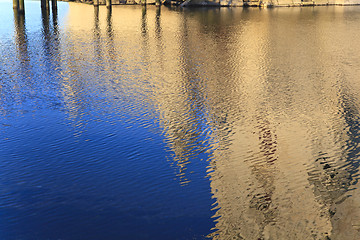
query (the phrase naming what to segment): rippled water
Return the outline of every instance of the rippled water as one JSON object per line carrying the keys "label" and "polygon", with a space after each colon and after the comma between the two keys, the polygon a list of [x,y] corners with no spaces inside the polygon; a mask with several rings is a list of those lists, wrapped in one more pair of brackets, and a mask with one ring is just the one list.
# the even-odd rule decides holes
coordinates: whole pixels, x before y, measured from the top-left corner
{"label": "rippled water", "polygon": [[58,14],[41,14],[39,2],[26,1],[26,18],[13,14],[11,1],[2,1],[0,8],[0,239],[239,239],[360,239],[360,191],[359,186],[360,134],[360,7],[337,7],[250,9],[235,8],[207,9],[178,9],[131,6],[115,6],[108,12],[104,6],[97,9],[90,5],[59,2]]}

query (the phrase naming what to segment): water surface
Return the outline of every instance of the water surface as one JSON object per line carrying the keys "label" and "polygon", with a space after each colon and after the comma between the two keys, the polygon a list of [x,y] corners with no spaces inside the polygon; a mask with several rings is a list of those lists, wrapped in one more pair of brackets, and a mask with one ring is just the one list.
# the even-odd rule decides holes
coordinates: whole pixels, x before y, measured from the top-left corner
{"label": "water surface", "polygon": [[112,11],[83,4],[59,2],[58,14],[40,13],[40,2],[26,1],[26,18],[13,14],[11,2],[0,1],[0,239],[303,239],[360,239],[359,149],[360,113],[360,24],[360,7],[279,8],[273,9],[179,9],[132,6],[114,6]]}

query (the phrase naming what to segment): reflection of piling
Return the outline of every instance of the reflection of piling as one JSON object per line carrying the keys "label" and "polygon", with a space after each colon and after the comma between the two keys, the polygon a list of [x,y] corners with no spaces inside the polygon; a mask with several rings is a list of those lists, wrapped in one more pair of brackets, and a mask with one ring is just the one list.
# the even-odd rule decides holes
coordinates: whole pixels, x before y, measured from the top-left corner
{"label": "reflection of piling", "polygon": [[141,31],[143,35],[145,34],[146,36],[147,32],[147,28],[146,17],[147,9],[146,5],[143,5],[142,7],[142,11],[141,26]]}
{"label": "reflection of piling", "polygon": [[106,0],[106,6],[107,8],[111,8],[112,3],[111,0]]}
{"label": "reflection of piling", "polygon": [[45,10],[47,9],[42,9],[41,13],[42,21],[42,26],[44,35],[44,39],[47,40],[48,40],[50,34],[49,30],[50,32],[50,26],[49,21],[50,23],[50,17],[48,11]]}
{"label": "reflection of piling", "polygon": [[23,14],[19,14],[18,9],[14,9],[14,22],[16,34],[16,44],[18,48],[18,54],[19,60],[21,64],[21,70],[28,69],[28,63],[29,57],[28,50],[27,37],[25,23],[25,15]]}
{"label": "reflection of piling", "polygon": [[[101,38],[99,20],[99,7],[100,6],[96,5],[94,7],[94,26],[93,33],[94,33],[95,57],[97,62],[100,63],[102,62],[102,57],[101,59],[102,54],[101,43]],[[96,65],[98,66],[98,67],[103,65],[100,64]]]}
{"label": "reflection of piling", "polygon": [[53,13],[56,13],[57,11],[57,0],[51,0],[52,5],[52,9]]}
{"label": "reflection of piling", "polygon": [[19,0],[13,0],[13,9],[18,10],[19,6]]}
{"label": "reflection of piling", "polygon": [[45,7],[48,11],[50,8],[49,0],[45,0]]}
{"label": "reflection of piling", "polygon": [[53,23],[54,33],[56,37],[56,41],[57,39],[56,43],[58,43],[58,33],[59,35],[58,26],[58,18],[57,7],[55,12],[54,10],[53,13],[52,17]]}
{"label": "reflection of piling", "polygon": [[[94,7],[94,16],[96,29],[98,29],[99,23],[99,9],[98,5],[94,5],[97,7]],[[98,4],[98,1],[97,2]]]}
{"label": "reflection of piling", "polygon": [[161,28],[160,21],[161,7],[159,6],[157,7],[156,7],[155,28],[156,38],[158,39],[160,38]]}
{"label": "reflection of piling", "polygon": [[[46,22],[49,22],[50,9],[46,7],[46,1],[49,3],[49,0],[45,0],[41,0],[41,15],[42,17],[43,27],[47,25],[48,26],[49,24],[47,23],[46,25]],[[55,12],[53,13],[57,15],[57,12]],[[45,20],[45,24],[44,26],[44,22]]]}
{"label": "reflection of piling", "polygon": [[18,12],[21,14],[24,14],[25,12],[24,0],[19,0],[18,8]]}
{"label": "reflection of piling", "polygon": [[106,21],[107,25],[106,30],[108,34],[108,39],[111,40],[112,36],[112,9],[110,8],[108,9],[107,10],[107,16]]}
{"label": "reflection of piling", "polygon": [[51,51],[51,43],[50,24],[50,17],[48,9],[46,9],[42,8],[41,12],[42,26],[43,39],[45,55],[46,57],[47,58],[52,55],[50,51]]}
{"label": "reflection of piling", "polygon": [[108,9],[107,10],[107,19],[106,17],[107,23],[107,30],[110,31],[108,30],[112,31],[112,19],[111,21],[112,15],[112,9],[110,8]]}
{"label": "reflection of piling", "polygon": [[49,9],[50,4],[49,6],[49,0],[41,0],[41,9],[46,11],[49,12],[50,8]]}

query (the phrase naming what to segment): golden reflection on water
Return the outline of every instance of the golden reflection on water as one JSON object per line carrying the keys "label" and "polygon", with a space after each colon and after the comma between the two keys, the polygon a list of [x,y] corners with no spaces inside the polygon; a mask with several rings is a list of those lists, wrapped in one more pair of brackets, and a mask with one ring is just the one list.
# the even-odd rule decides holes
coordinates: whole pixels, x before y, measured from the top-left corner
{"label": "golden reflection on water", "polygon": [[[110,12],[106,8],[70,3],[63,38],[75,43],[60,46],[67,54],[67,59],[61,59],[63,97],[70,117],[79,125],[86,124],[81,122],[81,105],[92,99],[84,93],[106,92],[109,101],[128,103],[133,102],[157,118],[173,154],[171,159],[177,168],[176,174],[182,184],[191,184],[187,168],[196,147],[207,145],[201,136],[207,135],[210,157],[208,173],[212,194],[216,200],[215,229],[209,237],[216,239],[342,239],[360,239],[360,200],[358,184],[358,146],[359,82],[357,78],[360,72],[357,41],[359,28],[348,24],[354,22],[351,17],[359,17],[358,11],[351,8],[301,8],[264,10],[252,9],[213,9],[194,11],[174,11],[168,8],[116,6]],[[136,115],[136,109],[126,109],[126,103],[119,111],[129,111]],[[80,66],[84,62],[90,63],[85,67]]]}

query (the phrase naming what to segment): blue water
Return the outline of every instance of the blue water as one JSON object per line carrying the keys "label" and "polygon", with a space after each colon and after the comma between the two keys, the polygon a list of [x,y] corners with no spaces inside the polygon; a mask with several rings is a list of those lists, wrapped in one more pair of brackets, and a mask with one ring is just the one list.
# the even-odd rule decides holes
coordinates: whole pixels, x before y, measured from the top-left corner
{"label": "blue water", "polygon": [[116,6],[109,12],[103,5],[98,9],[86,4],[59,2],[57,14],[40,12],[40,2],[26,1],[25,18],[14,13],[11,1],[0,1],[0,239],[217,239],[358,239],[360,223],[360,194],[358,186],[359,151],[360,85],[358,77],[360,72],[359,25],[360,7],[342,7],[261,9],[183,9],[162,7]]}
{"label": "blue water", "polygon": [[[208,155],[195,149],[187,155],[190,162],[184,171],[191,173],[187,178],[192,184],[183,184],[179,167],[172,163],[173,153],[167,146],[167,139],[159,126],[158,118],[147,107],[144,99],[138,99],[136,95],[121,95],[122,86],[112,86],[115,92],[109,93],[97,82],[91,82],[92,78],[98,78],[104,73],[92,72],[87,76],[81,75],[59,62],[61,40],[55,31],[62,31],[61,23],[68,10],[68,4],[59,2],[58,18],[59,25],[49,22],[42,25],[39,2],[26,2],[26,17],[24,25],[18,27],[18,35],[14,36],[13,16],[11,3],[1,1],[1,46],[1,68],[0,72],[1,86],[1,100],[0,185],[0,239],[188,239],[193,237],[200,238],[207,235],[213,226],[211,206],[213,202],[210,192],[209,180],[205,178]],[[83,70],[92,67],[103,68],[95,63],[80,63],[72,58],[68,64],[82,65]],[[197,142],[206,142],[206,137],[199,134]],[[71,94],[63,93],[66,87],[71,88]],[[119,74],[116,79],[121,84],[122,78]],[[103,81],[116,81],[105,77]],[[14,42],[18,42],[17,48]]]}

